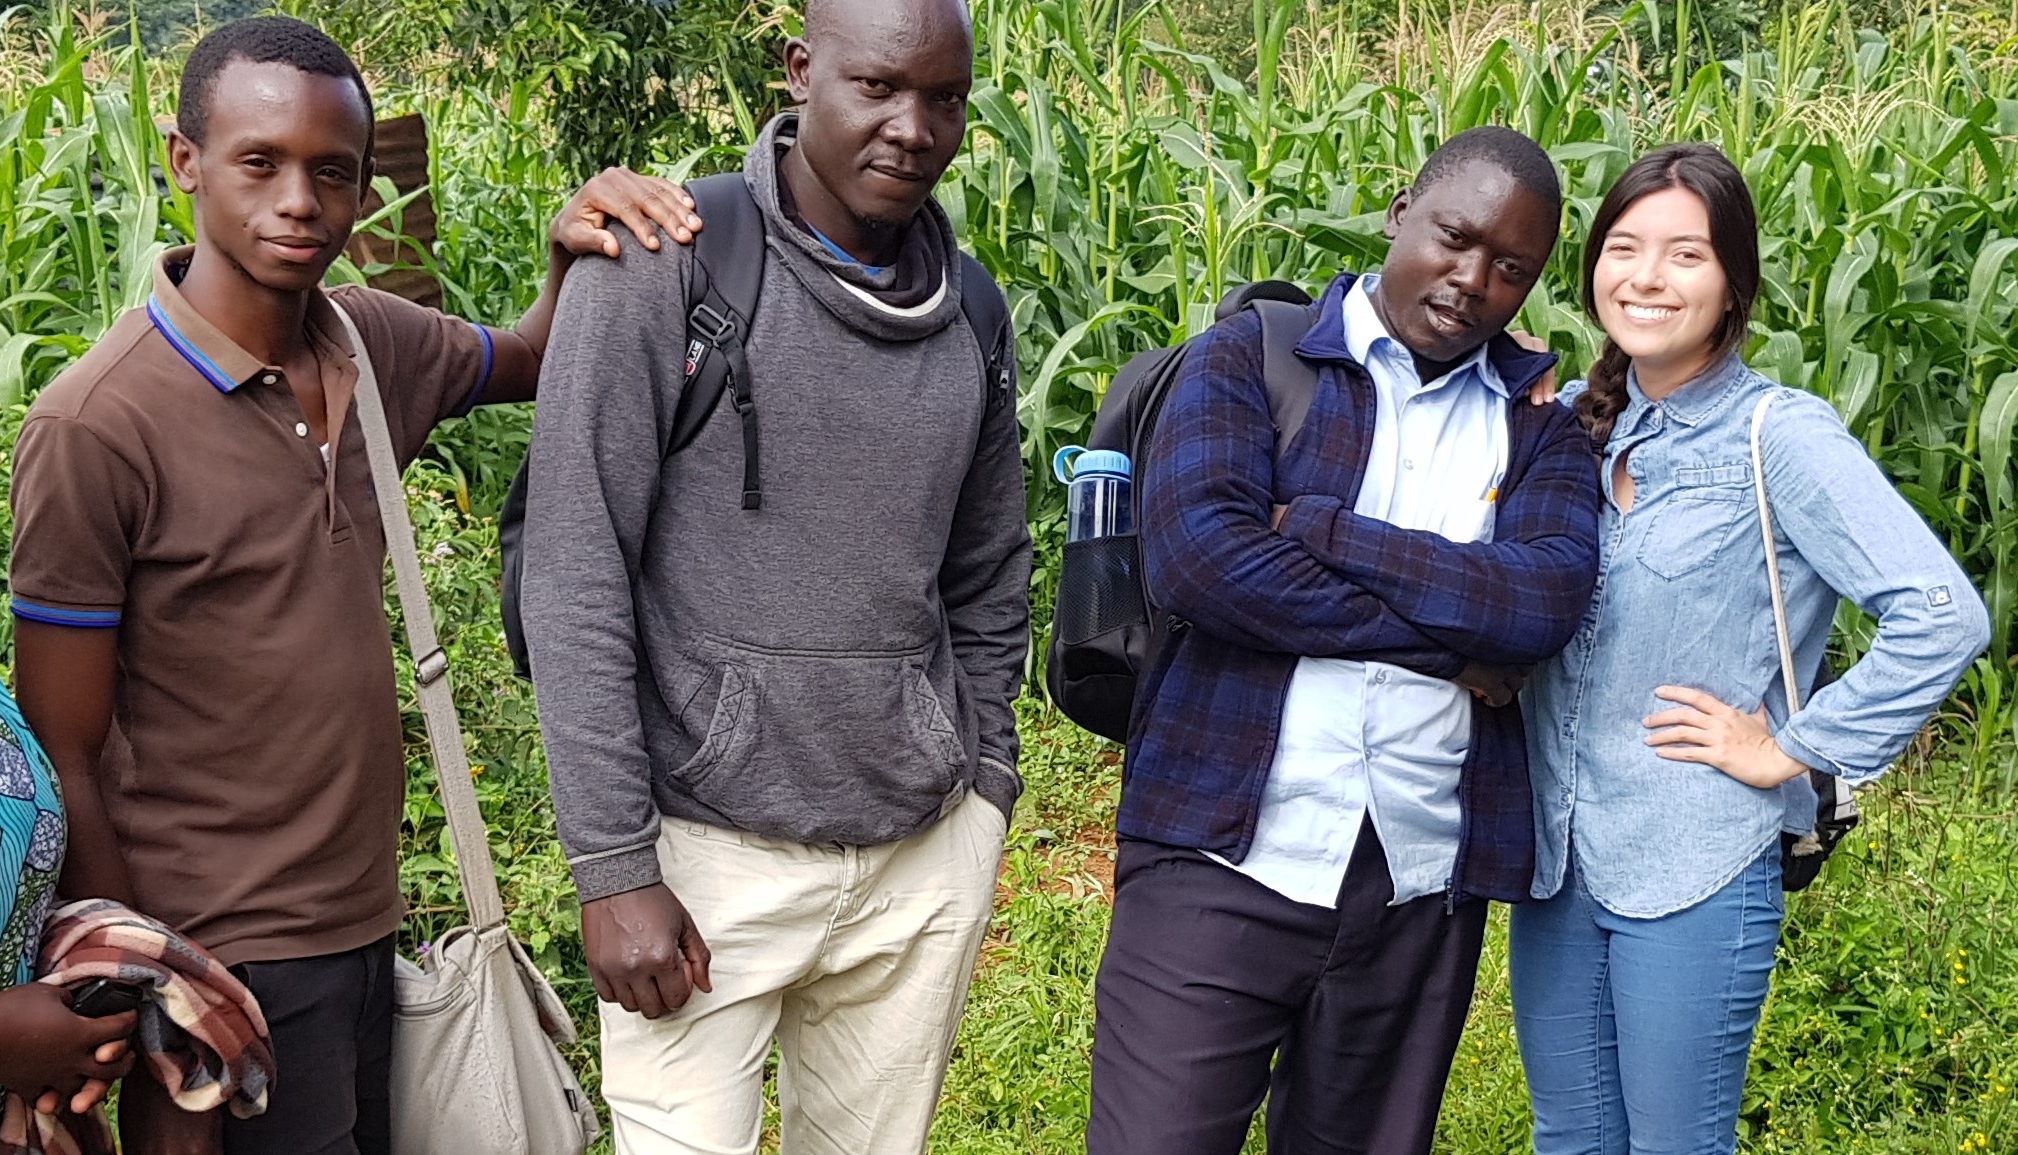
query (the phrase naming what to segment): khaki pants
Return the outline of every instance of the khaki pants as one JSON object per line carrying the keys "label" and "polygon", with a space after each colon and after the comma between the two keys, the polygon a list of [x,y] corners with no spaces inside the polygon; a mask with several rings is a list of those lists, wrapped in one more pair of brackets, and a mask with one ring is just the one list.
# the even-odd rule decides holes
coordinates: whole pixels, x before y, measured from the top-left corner
{"label": "khaki pants", "polygon": [[753,1155],[761,1134],[763,1069],[774,1036],[781,1050],[778,1086],[784,1155],[904,1155],[923,1152],[973,969],[989,916],[1007,822],[994,805],[971,793],[932,827],[899,843],[880,846],[803,845],[672,819],[664,820],[657,849],[665,879],[689,910],[712,953],[713,993],[696,992],[685,1008],[656,1022],[602,1003],[603,1092],[611,1109],[618,1155]]}

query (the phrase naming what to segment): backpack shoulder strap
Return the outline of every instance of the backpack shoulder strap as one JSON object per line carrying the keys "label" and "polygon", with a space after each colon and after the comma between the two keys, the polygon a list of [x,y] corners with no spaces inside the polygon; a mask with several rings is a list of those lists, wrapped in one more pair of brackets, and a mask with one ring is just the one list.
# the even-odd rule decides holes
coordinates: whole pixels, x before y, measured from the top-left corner
{"label": "backpack shoulder strap", "polygon": [[1310,307],[1276,299],[1259,298],[1249,301],[1246,307],[1254,309],[1261,318],[1264,349],[1264,377],[1272,419],[1276,430],[1276,449],[1278,456],[1304,424],[1320,380],[1317,368],[1296,354],[1296,346],[1310,329]]}
{"label": "backpack shoulder strap", "polygon": [[668,456],[687,447],[710,418],[726,390],[742,420],[745,452],[744,509],[758,508],[761,500],[757,448],[757,423],[746,345],[762,282],[766,245],[763,219],[740,171],[694,180],[686,186],[705,225],[696,236],[686,329],[688,341],[685,381],[665,451]]}
{"label": "backpack shoulder strap", "polygon": [[959,257],[961,272],[961,307],[971,329],[982,346],[985,366],[984,397],[989,413],[1009,398],[1013,387],[1014,351],[1006,299],[990,273],[971,254],[961,251]]}

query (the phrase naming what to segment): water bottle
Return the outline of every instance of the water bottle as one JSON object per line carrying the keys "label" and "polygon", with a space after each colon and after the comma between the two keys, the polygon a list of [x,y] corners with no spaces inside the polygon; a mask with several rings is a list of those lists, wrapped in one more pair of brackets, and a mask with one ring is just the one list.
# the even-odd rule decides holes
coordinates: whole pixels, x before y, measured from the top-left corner
{"label": "water bottle", "polygon": [[1068,487],[1067,544],[1098,538],[1133,535],[1133,521],[1131,462],[1126,454],[1112,450],[1090,450],[1077,446],[1067,446],[1054,455],[1054,475]]}

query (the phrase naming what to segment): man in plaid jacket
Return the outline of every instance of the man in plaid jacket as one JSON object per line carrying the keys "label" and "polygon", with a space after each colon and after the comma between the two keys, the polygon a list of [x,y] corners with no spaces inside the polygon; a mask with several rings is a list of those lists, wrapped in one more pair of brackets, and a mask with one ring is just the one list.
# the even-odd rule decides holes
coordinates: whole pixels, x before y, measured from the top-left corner
{"label": "man in plaid jacket", "polygon": [[1600,491],[1588,441],[1567,408],[1528,397],[1555,359],[1522,350],[1504,331],[1544,268],[1560,226],[1561,190],[1547,155],[1520,133],[1485,127],[1447,141],[1387,211],[1390,253],[1378,276],[1339,276],[1315,306],[1298,354],[1321,369],[1306,425],[1278,451],[1264,384],[1261,326],[1252,312],[1219,324],[1189,351],[1143,464],[1142,542],[1150,587],[1174,628],[1139,696],[1124,778],[1114,920],[1098,981],[1089,1155],[1236,1155],[1265,1094],[1272,1154],[1428,1152],[1446,1078],[1469,1005],[1489,900],[1520,901],[1530,888],[1535,842],[1522,716],[1511,700],[1522,669],[1555,654],[1580,626],[1596,582]]}

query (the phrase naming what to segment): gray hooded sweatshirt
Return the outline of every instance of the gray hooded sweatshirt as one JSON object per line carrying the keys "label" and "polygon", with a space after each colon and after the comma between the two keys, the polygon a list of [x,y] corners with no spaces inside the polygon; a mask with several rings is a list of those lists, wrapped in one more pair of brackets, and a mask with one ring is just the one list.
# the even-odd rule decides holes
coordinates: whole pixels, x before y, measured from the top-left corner
{"label": "gray hooded sweatshirt", "polygon": [[778,164],[796,126],[789,114],[772,123],[746,161],[745,176],[765,219],[768,253],[747,351],[761,426],[762,509],[743,510],[741,424],[726,398],[683,452],[662,457],[684,377],[691,250],[670,243],[653,253],[624,234],[621,258],[578,261],[565,280],[541,377],[525,535],[524,614],[560,836],[584,902],[661,881],[654,845],[662,815],[802,842],[888,843],[928,827],[971,789],[1007,814],[1020,790],[1013,709],[1028,644],[1029,542],[1015,406],[984,404],[985,352],[960,311],[960,269],[947,216],[932,202],[914,220],[899,264],[874,273],[832,255],[781,206]]}

